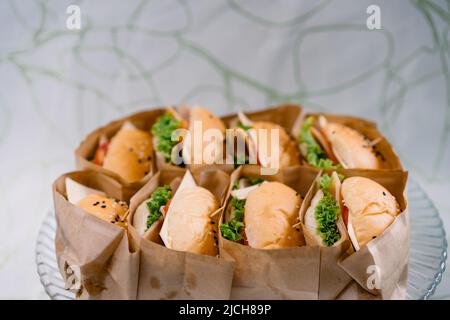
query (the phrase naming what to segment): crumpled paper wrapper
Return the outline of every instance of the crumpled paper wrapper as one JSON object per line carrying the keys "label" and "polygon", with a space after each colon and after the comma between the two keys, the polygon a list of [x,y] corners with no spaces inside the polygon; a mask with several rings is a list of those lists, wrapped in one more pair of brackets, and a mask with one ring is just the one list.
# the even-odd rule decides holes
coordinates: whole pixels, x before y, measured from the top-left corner
{"label": "crumpled paper wrapper", "polygon": [[[230,299],[318,299],[319,285],[320,248],[304,246],[290,248],[269,250],[263,249],[257,249],[227,240],[220,236],[219,243],[222,257],[236,263],[236,267],[233,280],[233,286]],[[230,186],[226,202],[229,203],[231,188],[234,182],[242,176],[260,177],[269,181],[279,181],[296,190],[302,197],[306,195],[317,174],[316,172],[303,167],[293,167],[278,171],[276,175],[260,175],[260,166],[242,165],[231,175]],[[224,215],[221,221],[225,220]]]}
{"label": "crumpled paper wrapper", "polygon": [[[385,168],[381,170],[338,170],[347,177],[361,176],[373,179],[384,186],[395,196],[403,211],[386,231],[356,253],[345,243],[337,247],[323,248],[303,245],[299,247],[275,250],[254,249],[222,238],[218,229],[220,258],[199,255],[167,249],[162,244],[158,231],[139,236],[131,224],[134,212],[140,203],[148,198],[152,191],[161,184],[170,184],[176,189],[187,169],[159,162],[155,153],[154,170],[137,183],[129,184],[115,174],[89,161],[98,144],[99,137],[104,134],[111,138],[120,128],[125,121],[130,121],[139,128],[149,130],[156,119],[164,113],[166,109],[156,109],[123,118],[93,132],[82,142],[76,151],[77,168],[90,171],[68,173],[57,179],[53,186],[54,201],[58,228],[56,234],[55,245],[59,268],[66,283],[76,282],[70,288],[82,299],[331,299],[403,299],[406,291],[409,249],[409,218],[407,202],[404,194],[407,177],[395,152],[387,140],[381,134],[374,123],[354,117],[325,114],[330,121],[340,122],[357,130],[372,140],[382,138],[376,147],[385,159]],[[67,201],[64,178],[69,177],[89,187],[101,190],[111,197],[130,202],[127,230],[94,217]],[[260,167],[248,165],[241,166],[228,177],[222,170],[230,172],[230,167],[213,166],[193,166],[189,168],[199,184],[214,193],[224,207],[229,202],[231,187],[235,180],[243,175],[260,176]],[[300,210],[299,217],[308,207],[314,192],[314,181],[321,170],[306,165],[282,169],[276,175],[263,175],[263,179],[279,181],[298,191],[304,199]],[[245,113],[251,120],[275,122],[296,138],[303,118],[301,106],[286,104],[260,111]],[[222,118],[227,127],[233,127],[237,121],[237,115],[230,115]],[[223,206],[216,215],[218,227],[225,218],[226,211]],[[374,281],[372,265],[378,272],[378,281]]]}
{"label": "crumpled paper wrapper", "polygon": [[[374,150],[378,155],[382,168],[376,170],[404,170],[397,154],[389,142],[378,129],[376,123],[372,122],[368,120],[351,116],[326,113],[305,113],[296,119],[295,123],[292,128],[291,134],[297,138],[304,120],[309,116],[313,116],[317,118],[320,115],[324,115],[328,121],[342,124],[356,130],[372,141],[379,139],[382,139],[374,146]],[[301,159],[303,164],[309,166],[305,159]]]}
{"label": "crumpled paper wrapper", "polygon": [[[335,246],[329,247],[324,247],[316,246],[320,252],[319,283],[318,299],[324,300],[335,299],[340,292],[350,283],[352,279],[337,263],[342,255],[348,251],[351,245],[351,244],[346,233],[340,242],[339,240]],[[318,172],[316,177],[301,206],[299,216],[302,223],[302,230],[304,230],[303,226],[304,216],[311,203],[312,199],[318,190],[319,188],[317,181],[322,173]],[[311,173],[315,171],[308,168],[307,170]]]}
{"label": "crumpled paper wrapper", "polygon": [[[374,172],[370,170],[343,170],[342,172],[346,177],[355,176],[361,176],[372,179],[385,187],[397,200],[401,208],[401,212],[390,226],[379,236],[358,251],[341,257],[339,264],[352,278],[356,284],[352,284],[340,294],[340,299],[404,299],[406,294],[409,253],[410,227],[407,199],[405,195],[408,172],[402,171],[380,172]],[[367,291],[362,293],[361,288]],[[367,296],[366,292],[372,294]]]}
{"label": "crumpled paper wrapper", "polygon": [[[157,187],[165,184],[177,188],[184,174],[182,171],[163,171],[157,173],[139,192],[134,195],[130,202],[130,214],[128,218],[128,228],[132,243],[139,248],[140,256],[139,278],[138,282],[137,299],[228,299],[230,294],[234,265],[233,263],[220,258],[172,250],[165,247],[159,237],[159,231],[147,232],[142,238],[132,225],[134,213],[139,205],[148,198]],[[229,175],[224,172],[215,170],[203,170],[192,173],[198,185],[210,190],[223,204],[229,184]],[[223,209],[219,209],[215,214],[213,220],[217,224]]]}
{"label": "crumpled paper wrapper", "polygon": [[[338,171],[346,177],[359,176],[369,178],[381,184],[395,196],[400,205],[401,212],[390,226],[378,237],[355,253],[348,240],[337,247],[321,247],[320,280],[319,299],[362,299],[367,300],[390,299],[404,299],[406,291],[409,251],[409,219],[406,199],[404,195],[408,173],[400,170],[387,171],[361,170],[353,169]],[[300,210],[301,217],[303,217],[310,204],[312,198],[317,190],[317,185],[313,184],[305,199]],[[376,283],[379,288],[375,287]]]}
{"label": "crumpled paper wrapper", "polygon": [[86,212],[68,201],[65,186],[65,178],[68,177],[88,187],[103,191],[109,196],[118,200],[128,201],[127,194],[116,180],[99,172],[89,171],[68,173],[58,178],[53,185],[53,192],[57,226],[55,242],[56,254],[59,268],[68,289],[76,293],[77,297],[83,299],[136,299],[137,276],[139,269],[139,255],[135,248],[128,240],[126,230],[118,226],[100,219]]}
{"label": "crumpled paper wrapper", "polygon": [[164,114],[165,110],[161,108],[159,109],[153,109],[149,111],[139,112],[112,122],[103,127],[100,128],[91,133],[83,140],[75,151],[76,166],[77,170],[90,170],[103,173],[112,177],[121,183],[123,187],[123,192],[126,193],[129,198],[150,179],[155,172],[156,168],[156,153],[154,153],[151,167],[148,174],[139,181],[130,183],[114,172],[95,164],[90,160],[97,149],[99,142],[101,136],[105,135],[110,139],[118,132],[124,123],[128,121],[130,122],[139,129],[150,132],[152,126],[158,117]]}

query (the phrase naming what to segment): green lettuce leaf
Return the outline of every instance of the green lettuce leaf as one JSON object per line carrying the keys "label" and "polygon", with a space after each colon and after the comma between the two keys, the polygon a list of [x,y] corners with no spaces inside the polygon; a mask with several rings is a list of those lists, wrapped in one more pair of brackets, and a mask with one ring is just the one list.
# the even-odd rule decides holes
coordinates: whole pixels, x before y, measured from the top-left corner
{"label": "green lettuce leaf", "polygon": [[173,117],[173,115],[167,112],[156,120],[154,124],[151,129],[151,133],[157,138],[157,144],[156,149],[163,154],[166,162],[171,163],[171,153],[174,146],[178,144],[178,141],[172,141],[171,136],[175,130],[180,128],[181,122]]}
{"label": "green lettuce leaf", "polygon": [[157,221],[158,221],[162,214],[160,211],[161,206],[165,206],[170,199],[172,195],[172,191],[170,187],[166,185],[156,188],[155,190],[151,195],[150,200],[146,203],[149,211],[149,214],[147,218],[147,230]]}
{"label": "green lettuce leaf", "polygon": [[244,125],[241,121],[238,121],[237,126],[239,128],[244,129],[242,130],[247,131],[251,129],[252,127],[253,126],[248,126]]}
{"label": "green lettuce leaf", "polygon": [[245,204],[246,200],[243,199],[241,200],[235,197],[232,197],[231,202],[231,215],[232,219],[225,223],[221,224],[220,228],[223,237],[228,240],[234,241],[238,241],[242,240],[242,230],[244,226],[243,219],[244,221],[244,216]]}
{"label": "green lettuce leaf", "polygon": [[315,210],[315,215],[318,227],[318,232],[326,246],[332,246],[335,242],[339,240],[341,236],[337,226],[337,220],[339,212],[339,206],[333,195],[331,194],[330,190],[332,179],[330,175],[325,174],[320,177],[319,181],[319,185],[324,194],[323,198],[320,200]]}
{"label": "green lettuce leaf", "polygon": [[232,220],[228,222],[223,224],[222,223],[220,227],[222,235],[225,239],[233,241],[238,241],[242,240],[242,238],[241,231],[244,226],[244,224],[245,223],[234,220]]}
{"label": "green lettuce leaf", "polygon": [[260,184],[265,181],[263,180],[265,179],[260,178],[242,177],[241,178],[236,180],[233,185],[232,188],[232,190],[236,190],[239,189],[239,181],[242,179],[247,179],[249,183],[251,186],[255,185]]}
{"label": "green lettuce leaf", "polygon": [[300,143],[306,147],[306,159],[309,164],[315,167],[323,169],[335,169],[337,168],[329,158],[328,160],[326,153],[321,147],[315,140],[311,132],[311,128],[315,119],[310,115],[303,124],[298,138]]}

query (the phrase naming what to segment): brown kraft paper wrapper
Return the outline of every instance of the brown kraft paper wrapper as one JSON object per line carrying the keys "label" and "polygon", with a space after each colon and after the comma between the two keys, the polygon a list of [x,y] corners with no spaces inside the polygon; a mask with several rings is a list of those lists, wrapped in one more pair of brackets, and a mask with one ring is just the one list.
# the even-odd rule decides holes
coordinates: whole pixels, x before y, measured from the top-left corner
{"label": "brown kraft paper wrapper", "polygon": [[[339,259],[350,247],[351,245],[345,229],[343,233],[341,238],[334,246],[328,247],[323,247],[317,246],[320,251],[319,287],[318,298],[321,300],[335,299],[338,295],[353,279],[337,264]],[[307,194],[302,204],[299,216],[303,223],[306,211],[309,207],[312,199],[318,190],[319,187],[317,182],[321,174],[320,171],[317,175],[315,180]],[[302,229],[306,232],[303,225],[302,222]],[[309,171],[314,172],[316,171],[309,169]]]}
{"label": "brown kraft paper wrapper", "polygon": [[[166,248],[159,236],[159,230],[148,230],[142,238],[133,226],[133,216],[138,206],[144,201],[148,199],[151,194],[158,186],[169,185],[176,189],[183,178],[184,172],[180,171],[163,170],[159,172],[141,189],[132,197],[130,204],[130,214],[128,218],[128,228],[132,241],[140,250],[140,268],[138,284],[137,299],[228,299],[230,294],[234,265],[233,263],[220,258],[173,250]],[[214,170],[202,170],[193,173],[194,178],[199,186],[206,188],[213,193],[222,204],[225,198],[229,183],[229,176],[225,172]],[[213,221],[218,224],[222,209],[219,209],[214,215]]]}
{"label": "brown kraft paper wrapper", "polygon": [[[354,176],[360,176],[372,179],[385,187],[396,199],[400,206],[401,212],[390,226],[379,236],[371,241],[365,246],[358,251],[341,257],[339,264],[354,280],[358,284],[352,284],[341,293],[340,299],[351,299],[355,298],[368,299],[404,299],[406,292],[409,254],[409,246],[410,232],[408,206],[405,194],[406,190],[407,172],[398,171],[384,172],[376,172],[369,170],[345,170],[341,172],[347,177]],[[368,295],[360,289],[362,289],[372,294]]]}
{"label": "brown kraft paper wrapper", "polygon": [[80,286],[75,286],[74,290],[78,298],[87,299],[135,299],[137,286],[137,276],[139,269],[139,255],[134,247],[130,246],[125,229],[96,217],[69,202],[66,197],[65,178],[69,177],[85,186],[105,192],[109,197],[119,200],[128,201],[120,184],[112,178],[98,172],[90,171],[68,173],[58,178],[53,185],[54,204],[56,213],[57,229],[55,243],[56,253],[59,269],[66,283],[80,282]]}
{"label": "brown kraft paper wrapper", "polygon": [[[319,283],[320,251],[318,247],[312,247],[304,246],[273,250],[257,249],[227,240],[220,236],[220,242],[221,256],[225,259],[236,262],[231,299],[318,299]],[[230,186],[242,176],[260,177],[269,181],[279,181],[294,189],[302,196],[306,195],[317,174],[307,168],[298,166],[281,170],[275,175],[260,175],[260,166],[243,165],[233,172],[230,182]],[[229,189],[226,202],[229,202],[231,189]],[[225,220],[224,213],[221,221]]]}
{"label": "brown kraft paper wrapper", "polygon": [[[130,183],[114,172],[95,164],[90,160],[97,149],[100,137],[105,134],[110,139],[117,133],[125,122],[129,121],[139,129],[149,132],[156,119],[164,113],[164,109],[153,109],[153,110],[141,112],[128,116],[112,122],[103,127],[100,128],[91,133],[83,140],[75,151],[76,167],[79,170],[91,170],[101,172],[114,178],[120,182],[123,186],[123,192],[126,193],[128,198],[129,198],[141,187],[148,181],[155,171],[156,161],[153,160],[151,166],[149,173],[139,181]],[[156,154],[154,154],[152,159],[156,158]]]}
{"label": "brown kraft paper wrapper", "polygon": [[[291,132],[293,136],[297,139],[303,122],[308,116],[313,116],[317,119],[318,115],[324,115],[328,121],[342,124],[354,129],[363,135],[371,141],[380,140],[374,147],[374,150],[381,161],[382,169],[377,170],[403,170],[399,157],[389,142],[378,129],[376,123],[360,118],[350,116],[327,113],[307,113],[299,117],[298,117]],[[303,164],[309,166],[305,159],[301,159]]]}

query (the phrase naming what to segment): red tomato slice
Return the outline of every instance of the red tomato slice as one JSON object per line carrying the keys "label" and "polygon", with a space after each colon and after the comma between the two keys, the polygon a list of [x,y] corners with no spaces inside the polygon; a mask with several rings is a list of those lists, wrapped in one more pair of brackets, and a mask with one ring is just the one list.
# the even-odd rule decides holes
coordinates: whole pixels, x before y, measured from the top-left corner
{"label": "red tomato slice", "polygon": [[348,220],[348,209],[344,204],[343,206],[343,210],[342,215],[344,222],[344,223],[347,228]]}
{"label": "red tomato slice", "polygon": [[103,166],[104,159],[108,150],[109,145],[109,141],[105,141],[101,143],[100,144],[96,151],[93,161],[93,163],[101,166],[102,164]]}
{"label": "red tomato slice", "polygon": [[243,236],[242,243],[244,245],[248,245],[248,243],[247,238],[245,232],[245,228],[242,233],[242,238]]}
{"label": "red tomato slice", "polygon": [[163,208],[163,210],[165,213],[166,214],[167,214],[170,204],[173,198],[174,197],[170,198],[166,204]]}

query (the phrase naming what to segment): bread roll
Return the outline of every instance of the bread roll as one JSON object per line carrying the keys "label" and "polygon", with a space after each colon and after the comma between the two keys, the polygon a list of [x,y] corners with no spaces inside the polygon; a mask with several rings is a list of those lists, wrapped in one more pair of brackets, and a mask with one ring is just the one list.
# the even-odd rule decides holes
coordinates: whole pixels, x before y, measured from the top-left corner
{"label": "bread roll", "polygon": [[324,195],[323,191],[319,189],[314,196],[311,201],[310,207],[307,210],[304,217],[304,232],[306,243],[311,246],[318,245],[323,247],[323,240],[317,231],[318,229],[318,225],[317,220],[315,215],[315,211],[318,204],[322,199]]}
{"label": "bread roll", "polygon": [[152,167],[152,155],[153,151],[151,135],[145,131],[130,127],[122,127],[111,140],[107,153],[104,160],[103,167],[116,173],[128,182],[136,182],[140,180],[150,172]]}
{"label": "bread roll", "polygon": [[[281,168],[300,164],[300,156],[299,151],[297,147],[297,143],[293,140],[289,136],[285,129],[278,125],[270,122],[254,122],[253,127],[256,131],[259,138],[259,130],[263,129],[267,129],[267,138],[268,154],[270,157],[271,151],[269,147],[271,144],[271,130],[275,129],[279,129],[279,167]],[[265,166],[270,167],[270,164],[265,164]]]}
{"label": "bread roll", "polygon": [[161,237],[168,248],[180,251],[186,251],[199,254],[214,256],[218,254],[218,249],[216,241],[217,237],[215,228],[215,224],[211,223],[211,215],[220,208],[218,201],[212,193],[206,189],[198,186],[192,186],[188,188],[184,188],[180,186],[172,200],[161,231]]}
{"label": "bread roll", "polygon": [[349,127],[339,123],[328,122],[322,115],[319,119],[321,130],[330,144],[334,155],[342,166],[346,169],[356,168],[367,169],[380,169],[380,163],[373,151],[369,141],[359,132]]}
{"label": "bread roll", "polygon": [[356,250],[365,245],[370,241],[380,235],[394,220],[400,211],[399,205],[395,198],[389,191],[379,184],[372,180],[362,177],[351,177],[344,180],[342,184],[341,191],[344,203],[348,210],[348,221],[349,235]]}
{"label": "bread roll", "polygon": [[[225,138],[226,127],[222,120],[218,118],[206,109],[199,107],[194,107],[190,110],[189,123],[190,140],[185,140],[183,144],[183,159],[185,163],[192,164],[204,164],[205,160],[203,157],[205,148],[211,143],[214,143],[215,148],[218,152],[214,151],[213,158],[208,162],[219,163],[220,160],[224,160],[223,155],[223,146],[222,142]],[[216,139],[205,142],[203,140],[205,132],[210,129],[217,129],[222,135]],[[194,140],[196,135],[194,131],[196,121],[197,122],[201,122],[202,131],[196,133],[202,139],[199,144],[195,145]],[[201,163],[195,163],[195,159],[200,159]]]}
{"label": "bread roll", "polygon": [[268,182],[261,185],[257,188],[249,193],[246,202],[244,216],[245,232],[249,246],[261,249],[273,249],[299,246],[301,242],[300,234],[294,226],[297,222],[298,214],[301,203],[301,198],[294,190],[283,184],[278,182]]}
{"label": "bread roll", "polygon": [[121,226],[125,226],[124,220],[127,212],[128,211],[128,207],[126,203],[122,201],[117,201],[113,199],[100,195],[96,194],[92,194],[85,197],[79,201],[76,205],[84,210],[89,213],[101,219]]}

